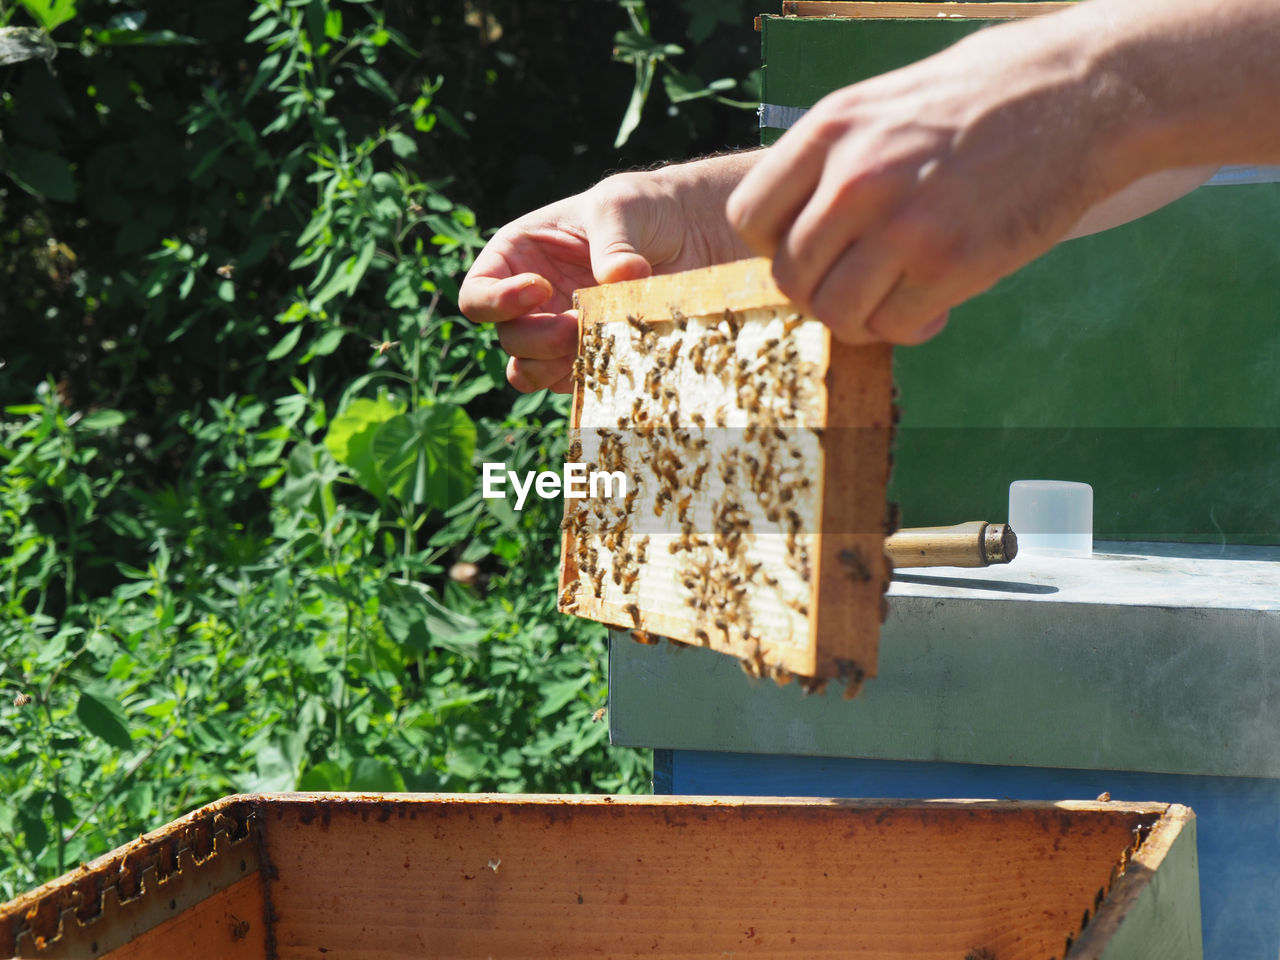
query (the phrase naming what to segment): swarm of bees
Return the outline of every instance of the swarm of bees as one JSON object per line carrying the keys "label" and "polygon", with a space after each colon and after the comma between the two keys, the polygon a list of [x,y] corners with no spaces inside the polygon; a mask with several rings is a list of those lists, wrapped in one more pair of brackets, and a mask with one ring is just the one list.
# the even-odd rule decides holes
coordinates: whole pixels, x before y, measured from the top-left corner
{"label": "swarm of bees", "polygon": [[[822,392],[821,327],[796,313],[765,310],[691,318],[674,309],[659,323],[631,313],[621,322],[585,326],[574,372],[583,404],[568,459],[586,463],[586,472],[619,471],[632,483],[624,497],[609,502],[567,501],[564,528],[575,574],[562,588],[560,609],[577,613],[586,599],[612,606],[640,642],[655,642],[643,625],[642,610],[649,604],[668,607],[668,619],[684,620],[684,633],[664,623],[662,632],[687,642],[737,650],[747,673],[789,681],[790,673],[766,665],[761,641],[799,645],[807,638],[815,507],[814,462],[819,453],[821,428],[804,422]],[[649,564],[650,550],[660,542],[662,563]]]}

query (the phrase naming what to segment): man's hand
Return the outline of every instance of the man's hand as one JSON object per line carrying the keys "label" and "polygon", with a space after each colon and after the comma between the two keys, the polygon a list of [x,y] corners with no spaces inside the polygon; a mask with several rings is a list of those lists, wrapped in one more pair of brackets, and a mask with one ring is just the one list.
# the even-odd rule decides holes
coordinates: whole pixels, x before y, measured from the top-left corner
{"label": "man's hand", "polygon": [[1280,154],[1280,126],[1274,122],[1275,91],[1280,90],[1280,6],[1271,0],[1088,0],[1061,12],[985,29],[926,60],[838,91],[819,103],[761,159],[730,198],[726,214],[756,253],[774,258],[774,275],[783,292],[828,324],[842,341],[918,343],[942,329],[949,308],[992,285],[1062,239],[1122,221],[1181,195],[1221,163],[1273,163]]}
{"label": "man's hand", "polygon": [[583,287],[700,267],[750,256],[750,251],[729,227],[723,215],[725,198],[761,153],[752,151],[641,172],[612,176],[583,193],[536,210],[503,227],[486,245],[464,280],[459,297],[461,311],[473,321],[499,323],[499,340],[511,357],[507,370],[508,380],[521,391],[549,388],[557,392],[571,392],[572,363],[577,349],[577,321],[572,312],[572,291]]}
{"label": "man's hand", "polygon": [[1108,165],[1110,130],[1128,110],[1132,91],[1109,88],[1090,63],[1087,26],[1063,14],[1005,25],[980,32],[924,61],[843,89],[823,99],[761,159],[728,200],[727,216],[756,253],[774,258],[774,275],[782,291],[831,327],[836,336],[852,344],[882,340],[904,344],[919,343],[941,330],[949,308],[985,289],[1062,238],[1089,207],[1124,185],[1127,172]]}

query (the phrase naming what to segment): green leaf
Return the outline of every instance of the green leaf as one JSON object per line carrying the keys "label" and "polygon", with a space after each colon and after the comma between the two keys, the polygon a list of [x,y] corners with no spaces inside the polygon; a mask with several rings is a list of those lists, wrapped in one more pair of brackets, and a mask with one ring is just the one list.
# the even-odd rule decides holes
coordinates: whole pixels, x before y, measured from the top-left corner
{"label": "green leaf", "polygon": [[117,699],[108,695],[83,689],[76,707],[76,716],[87,730],[117,749],[126,750],[133,746],[125,714]]}
{"label": "green leaf", "polygon": [[671,70],[663,78],[664,89],[671,103],[676,104],[713,95],[713,90],[695,75]]}
{"label": "green leaf", "polygon": [[615,33],[613,54],[615,59],[624,60],[640,59],[659,60],[684,54],[683,48],[675,44],[659,42],[647,34],[632,30],[626,30]]}
{"label": "green leaf", "polygon": [[585,674],[577,678],[550,685],[543,689],[543,701],[536,714],[540,718],[545,718],[557,712],[575,698],[579,692],[589,684],[592,678],[590,674]]}
{"label": "green leaf", "polygon": [[393,104],[397,104],[399,99],[390,85],[380,72],[370,67],[356,64],[347,64],[356,83]]}
{"label": "green leaf", "polygon": [[476,427],[464,409],[447,404],[433,404],[393,418],[379,427],[373,438],[372,452],[391,495],[404,502],[435,507],[444,510],[474,491],[474,471],[472,464],[476,443]]}
{"label": "green leaf", "polygon": [[332,354],[342,342],[346,332],[343,328],[336,326],[331,326],[320,334],[310,345],[304,358],[305,363],[318,356],[326,356]]}
{"label": "green leaf", "polygon": [[512,417],[518,419],[531,415],[539,409],[548,396],[548,390],[540,390],[520,396],[512,405]]}
{"label": "green leaf", "polygon": [[203,41],[189,36],[178,34],[171,30],[143,31],[127,29],[108,29],[95,31],[89,35],[92,41],[103,46],[178,46],[201,45]]}
{"label": "green leaf", "polygon": [[76,14],[76,0],[17,0],[45,30],[51,32],[58,26],[74,18]]}
{"label": "green leaf", "polygon": [[303,325],[298,324],[286,333],[266,355],[267,361],[276,361],[282,358],[292,351],[298,342],[303,330]]}
{"label": "green leaf", "polygon": [[361,757],[354,761],[346,789],[355,791],[385,792],[405,792],[405,781],[399,771],[384,761],[369,757]]}
{"label": "green leaf", "polygon": [[340,791],[346,788],[348,780],[347,775],[340,764],[334,761],[326,760],[307,770],[300,778],[297,785],[297,789],[303,791]]}
{"label": "green leaf", "polygon": [[412,138],[405,134],[394,130],[388,136],[388,140],[394,153],[400,158],[410,158],[416,156],[418,152],[417,144]]}
{"label": "green leaf", "polygon": [[374,436],[383,425],[400,414],[401,408],[386,398],[373,399],[361,398],[354,401],[330,423],[323,443],[336,461],[348,468],[359,485],[379,499],[386,499],[387,485],[378,459],[372,452]]}
{"label": "green leaf", "polygon": [[76,198],[76,186],[70,164],[53,153],[17,145],[8,147],[3,156],[5,171],[18,185],[31,194],[62,202],[73,202]]}
{"label": "green leaf", "polygon": [[102,409],[89,414],[82,419],[79,424],[83,429],[95,431],[103,431],[121,426],[126,423],[128,419],[124,413],[118,410]]}

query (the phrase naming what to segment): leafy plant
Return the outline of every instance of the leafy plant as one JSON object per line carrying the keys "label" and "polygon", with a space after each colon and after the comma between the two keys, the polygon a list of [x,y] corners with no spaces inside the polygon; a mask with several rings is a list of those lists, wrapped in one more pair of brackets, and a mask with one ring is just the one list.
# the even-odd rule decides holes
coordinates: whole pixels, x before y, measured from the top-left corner
{"label": "leafy plant", "polygon": [[[732,4],[666,6],[656,20],[697,43],[656,63],[675,115],[650,112],[619,156],[606,132],[633,91],[632,78],[609,71],[610,18],[551,0],[433,8],[358,0],[215,0],[183,7],[151,0],[28,0],[0,5],[0,315],[0,538],[0,791],[0,897],[34,885],[196,805],[232,791],[282,789],[621,791],[648,789],[649,756],[606,746],[603,629],[555,612],[559,504],[535,502],[522,511],[478,495],[474,465],[497,460],[523,472],[564,458],[565,400],[510,390],[496,334],[456,315],[457,288],[489,225],[579,188],[618,163],[643,163],[751,136],[750,116],[707,111],[730,91],[721,81],[700,95],[693,76],[726,76],[746,40],[725,34],[726,22],[750,23]],[[594,83],[582,83],[558,50],[580,42]],[[569,105],[547,116],[548,90]]]}

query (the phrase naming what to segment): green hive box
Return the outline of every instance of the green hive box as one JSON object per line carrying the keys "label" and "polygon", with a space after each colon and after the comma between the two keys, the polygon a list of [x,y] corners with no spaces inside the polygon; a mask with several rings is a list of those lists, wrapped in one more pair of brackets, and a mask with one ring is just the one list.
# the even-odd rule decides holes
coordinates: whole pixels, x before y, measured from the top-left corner
{"label": "green hive box", "polygon": [[[1006,517],[1008,482],[1026,478],[1071,479],[1094,485],[1096,538],[1280,544],[1280,184],[1201,187],[1159,212],[1110,232],[1066,243],[953,312],[948,330],[923,346],[896,350],[895,370],[903,413],[890,496],[901,504],[904,524],[917,526]],[[835,89],[926,56],[995,21],[939,18],[931,12],[927,19],[761,17],[764,60],[763,101],[774,106],[806,107]],[[766,143],[781,132],[765,129]]]}

